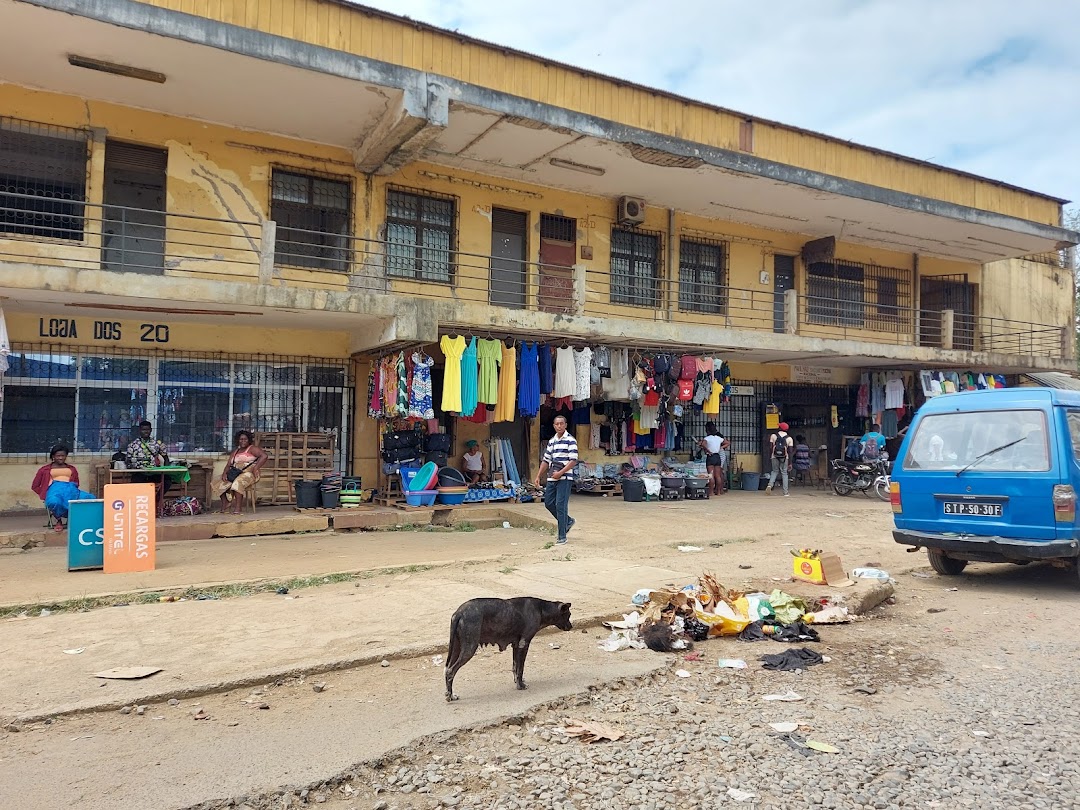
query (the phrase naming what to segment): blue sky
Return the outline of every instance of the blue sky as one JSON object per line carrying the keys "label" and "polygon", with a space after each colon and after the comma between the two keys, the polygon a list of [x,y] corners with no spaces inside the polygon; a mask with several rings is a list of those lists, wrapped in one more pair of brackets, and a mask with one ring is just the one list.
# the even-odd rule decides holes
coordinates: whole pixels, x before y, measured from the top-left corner
{"label": "blue sky", "polygon": [[1080,202],[1080,0],[773,0],[764,3],[741,0],[577,0],[367,0],[364,4],[562,61],[741,111],[982,175]]}

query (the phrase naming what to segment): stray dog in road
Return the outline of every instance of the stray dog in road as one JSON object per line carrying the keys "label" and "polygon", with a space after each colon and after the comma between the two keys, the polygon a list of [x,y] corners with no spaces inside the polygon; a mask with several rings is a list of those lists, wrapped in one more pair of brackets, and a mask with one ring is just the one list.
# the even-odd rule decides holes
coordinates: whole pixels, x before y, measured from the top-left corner
{"label": "stray dog in road", "polygon": [[523,680],[524,665],[532,639],[539,630],[552,625],[564,631],[571,631],[570,604],[544,600],[533,597],[517,597],[506,600],[494,598],[478,598],[467,601],[456,610],[451,620],[449,648],[445,670],[446,701],[458,700],[453,691],[453,681],[457,673],[475,654],[481,645],[497,645],[500,651],[513,644],[513,672],[516,685],[519,690],[528,688]]}

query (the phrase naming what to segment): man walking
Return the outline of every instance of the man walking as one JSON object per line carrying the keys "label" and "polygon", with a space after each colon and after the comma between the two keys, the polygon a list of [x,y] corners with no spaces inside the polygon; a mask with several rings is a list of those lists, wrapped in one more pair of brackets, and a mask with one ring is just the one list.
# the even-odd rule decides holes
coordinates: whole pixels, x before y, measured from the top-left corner
{"label": "man walking", "polygon": [[770,436],[771,471],[766,492],[772,492],[778,473],[781,475],[783,492],[785,497],[789,496],[789,471],[792,462],[793,446],[792,438],[787,432],[789,428],[788,423],[782,422],[778,425],[778,431]]}
{"label": "man walking", "polygon": [[566,544],[567,534],[576,521],[568,515],[569,498],[578,460],[578,448],[576,440],[567,430],[567,419],[563,416],[557,416],[553,423],[555,436],[549,440],[536,479],[536,485],[540,486],[548,470],[552,471],[544,487],[544,503],[546,508],[558,522],[558,533],[557,544]]}

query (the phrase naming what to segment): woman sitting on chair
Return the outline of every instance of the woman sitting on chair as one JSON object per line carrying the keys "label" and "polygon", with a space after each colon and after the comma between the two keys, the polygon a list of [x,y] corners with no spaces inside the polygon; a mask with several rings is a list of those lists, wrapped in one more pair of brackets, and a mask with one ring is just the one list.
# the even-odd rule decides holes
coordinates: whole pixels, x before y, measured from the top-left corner
{"label": "woman sitting on chair", "polygon": [[93,499],[93,494],[79,490],[79,474],[75,467],[66,462],[70,449],[63,445],[56,445],[50,451],[51,462],[43,466],[37,471],[31,488],[42,500],[46,508],[56,521],[54,530],[61,533],[65,527],[71,501],[78,500]]}
{"label": "woman sitting on chair", "polygon": [[214,481],[211,486],[213,494],[221,499],[221,512],[225,514],[227,505],[231,502],[233,514],[240,514],[243,510],[245,496],[254,497],[254,488],[259,476],[259,471],[268,459],[267,453],[253,443],[253,435],[249,431],[241,430],[236,435],[236,445],[229,458],[219,480]]}

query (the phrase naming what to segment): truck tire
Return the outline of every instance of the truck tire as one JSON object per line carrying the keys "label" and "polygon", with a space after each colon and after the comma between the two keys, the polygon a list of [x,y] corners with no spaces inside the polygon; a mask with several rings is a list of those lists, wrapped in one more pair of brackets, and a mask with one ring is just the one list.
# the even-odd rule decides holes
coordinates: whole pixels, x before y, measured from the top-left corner
{"label": "truck tire", "polygon": [[942,575],[949,576],[955,576],[961,574],[969,562],[965,560],[958,560],[944,555],[941,551],[934,549],[927,549],[928,559],[934,571]]}

